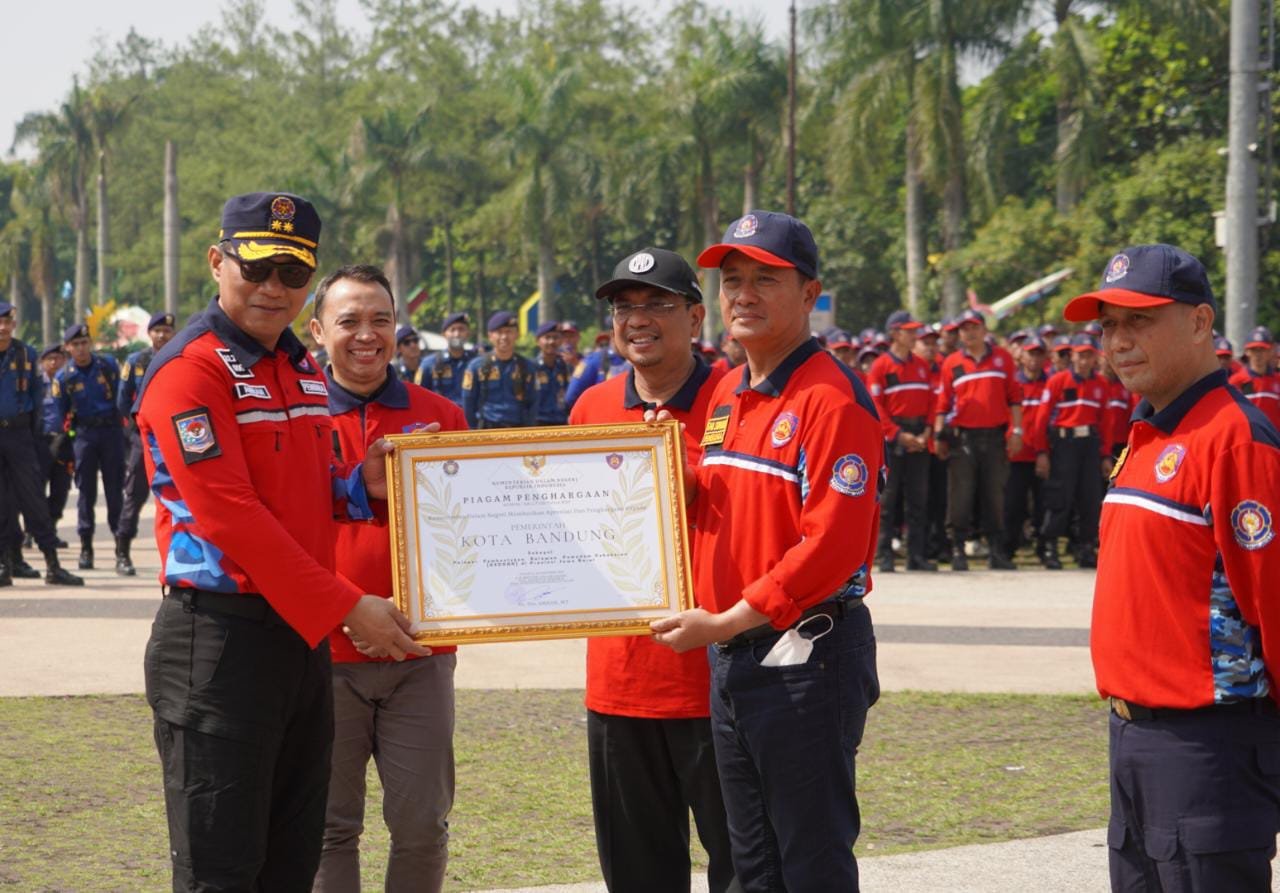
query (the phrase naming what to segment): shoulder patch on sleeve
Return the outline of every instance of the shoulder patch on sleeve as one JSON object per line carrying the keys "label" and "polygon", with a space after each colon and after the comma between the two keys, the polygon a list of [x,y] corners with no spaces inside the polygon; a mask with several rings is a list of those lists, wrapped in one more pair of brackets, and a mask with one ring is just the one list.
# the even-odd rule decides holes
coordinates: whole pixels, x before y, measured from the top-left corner
{"label": "shoulder patch on sleeve", "polygon": [[220,456],[221,452],[207,407],[199,407],[171,417],[176,431],[185,464],[189,465],[202,460]]}
{"label": "shoulder patch on sleeve", "polygon": [[842,457],[835,462],[831,481],[832,488],[841,493],[849,496],[856,497],[863,495],[867,490],[868,469],[864,460],[858,454],[849,454]]}
{"label": "shoulder patch on sleeve", "polygon": [[1274,538],[1274,527],[1271,513],[1266,506],[1255,500],[1244,500],[1233,509],[1230,518],[1233,534],[1239,546],[1247,550],[1258,550],[1269,544]]}

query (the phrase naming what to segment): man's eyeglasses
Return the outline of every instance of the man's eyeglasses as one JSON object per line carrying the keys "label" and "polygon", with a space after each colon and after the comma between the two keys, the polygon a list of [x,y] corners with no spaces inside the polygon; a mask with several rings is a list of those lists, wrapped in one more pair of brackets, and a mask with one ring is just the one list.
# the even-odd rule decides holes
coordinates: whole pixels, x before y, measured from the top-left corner
{"label": "man's eyeglasses", "polygon": [[613,317],[617,321],[625,321],[637,313],[642,313],[651,318],[663,318],[671,316],[677,309],[689,306],[687,301],[681,302],[666,301],[644,304],[612,304]]}
{"label": "man's eyeglasses", "polygon": [[261,260],[246,261],[223,250],[224,257],[234,260],[238,265],[243,279],[251,283],[260,283],[266,281],[274,270],[283,286],[292,289],[306,287],[315,271],[305,264],[296,262],[280,263],[265,259]]}

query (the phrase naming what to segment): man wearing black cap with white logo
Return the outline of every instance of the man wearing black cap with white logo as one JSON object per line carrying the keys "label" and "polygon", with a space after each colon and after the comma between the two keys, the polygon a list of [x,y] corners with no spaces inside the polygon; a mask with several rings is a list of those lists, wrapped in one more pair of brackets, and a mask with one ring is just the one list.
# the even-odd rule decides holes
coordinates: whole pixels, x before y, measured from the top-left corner
{"label": "man wearing black cap with white logo", "polygon": [[64,343],[71,360],[55,377],[53,391],[59,415],[74,436],[75,482],[79,492],[77,528],[81,543],[78,568],[93,569],[93,537],[96,525],[95,510],[99,473],[102,479],[108,526],[113,536],[117,534],[123,494],[124,440],[121,416],[116,403],[120,377],[119,365],[112,355],[94,353],[87,324],[77,322],[65,330]]}
{"label": "man wearing black cap with white logo", "polygon": [[859,877],[852,849],[860,827],[854,767],[868,709],[879,697],[873,628],[863,597],[870,590],[884,468],[884,435],[871,397],[854,375],[811,337],[809,315],[820,292],[817,246],[807,225],[785,214],[757,210],[731,223],[722,241],[700,254],[699,265],[721,268],[720,314],[748,355],[743,372],[724,376],[713,395],[694,483],[694,577],[699,608],[654,623],[655,638],[681,652],[710,645],[712,728],[737,877],[747,891],[856,891]]}
{"label": "man wearing black cap with white logo", "polygon": [[1277,710],[1276,654],[1280,654],[1279,546],[1275,528],[1280,490],[1280,433],[1228,381],[1214,354],[1213,326],[1217,308],[1204,268],[1196,258],[1170,245],[1142,245],[1124,249],[1109,261],[1098,289],[1070,300],[1063,315],[1072,322],[1101,318],[1105,356],[1127,388],[1142,397],[1104,499],[1091,631],[1091,652],[1099,694],[1110,700],[1110,821],[1107,834],[1112,886],[1117,891],[1269,892],[1280,814],[1280,714]]}
{"label": "man wearing black cap with white logo", "polygon": [[463,379],[463,407],[471,429],[524,427],[532,424],[534,400],[533,364],[515,352],[517,336],[517,322],[514,313],[498,310],[488,320],[488,335],[493,348],[492,355],[475,357],[467,366]]}
{"label": "man wearing black cap with white logo", "polygon": [[571,375],[571,371],[559,350],[561,339],[559,324],[553,321],[541,323],[536,332],[539,354],[534,363],[535,391],[534,403],[535,425],[558,425],[566,423],[568,416],[566,394]]}
{"label": "man wearing black cap with white logo", "polygon": [[130,555],[131,540],[137,536],[139,514],[149,495],[149,483],[146,477],[142,446],[132,415],[138,388],[155,353],[163,347],[175,334],[174,314],[162,311],[153,315],[149,321],[147,331],[152,346],[128,356],[121,373],[121,384],[116,403],[126,424],[127,453],[124,478],[124,499],[116,539],[116,573],[125,576],[132,576],[136,574]]}
{"label": "man wearing black cap with white logo", "polygon": [[43,479],[36,456],[35,439],[39,429],[43,390],[35,349],[13,336],[16,327],[15,310],[11,304],[0,300],[0,542],[5,548],[0,554],[0,586],[12,585],[11,573],[21,559],[21,529],[18,523],[18,512],[22,513],[28,528],[46,559],[46,582],[52,585],[83,585],[83,580],[61,569],[56,550],[56,537],[41,487]]}
{"label": "man wearing black cap with white logo", "polygon": [[[689,813],[692,809],[700,841],[709,855],[708,886],[712,893],[735,889],[724,806],[716,770],[709,717],[709,674],[706,653],[696,649],[680,654],[643,637],[591,638],[587,640],[587,693],[589,762],[597,846],[603,876],[611,893],[690,890]],[[641,421],[646,412],[660,408],[682,423],[688,461],[698,461],[710,397],[721,376],[688,350],[689,340],[699,334],[704,314],[701,291],[694,272],[678,253],[647,247],[622,259],[595,295],[612,305],[614,341],[630,363],[629,372],[588,388],[572,408],[570,423],[585,424]]]}
{"label": "man wearing black cap with white logo", "polygon": [[374,515],[368,499],[385,497],[385,440],[372,442],[361,465],[336,464],[325,377],[289,326],[304,304],[315,267],[321,222],[312,204],[297,196],[277,192],[236,195],[224,205],[219,241],[206,254],[219,295],[155,356],[144,377],[135,415],[157,504],[156,529],[164,594],[144,657],[146,686],[163,773],[174,890],[309,891],[319,861],[333,736],[333,701],[328,634],[341,623],[356,637],[394,657],[429,653],[406,634],[410,622],[385,597],[365,593],[335,572],[336,517],[370,521]]}
{"label": "man wearing black cap with white logo", "polygon": [[477,355],[477,349],[467,347],[471,329],[469,316],[464,312],[458,312],[445,317],[442,324],[441,333],[447,342],[447,349],[433,354],[422,362],[419,384],[441,395],[462,407],[464,400],[462,386],[466,368]]}

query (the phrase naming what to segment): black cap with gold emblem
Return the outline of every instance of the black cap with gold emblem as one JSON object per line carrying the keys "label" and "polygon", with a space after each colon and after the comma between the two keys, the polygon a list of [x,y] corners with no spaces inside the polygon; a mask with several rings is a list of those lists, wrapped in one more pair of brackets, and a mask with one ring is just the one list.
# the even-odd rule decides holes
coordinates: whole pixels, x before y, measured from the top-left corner
{"label": "black cap with gold emblem", "polygon": [[219,240],[236,256],[245,261],[259,260],[279,255],[291,255],[314,269],[317,265],[316,254],[321,228],[319,215],[311,203],[296,195],[274,192],[256,192],[231,197],[224,205]]}

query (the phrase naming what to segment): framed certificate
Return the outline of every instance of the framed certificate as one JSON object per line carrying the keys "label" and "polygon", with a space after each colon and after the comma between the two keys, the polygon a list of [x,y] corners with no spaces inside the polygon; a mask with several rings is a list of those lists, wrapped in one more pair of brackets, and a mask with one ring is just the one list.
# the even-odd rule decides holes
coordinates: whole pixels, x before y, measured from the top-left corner
{"label": "framed certificate", "polygon": [[693,607],[684,494],[684,463],[678,422],[660,422],[390,435],[395,451],[387,457],[395,603],[412,620],[414,640],[428,645],[649,633],[649,622]]}

